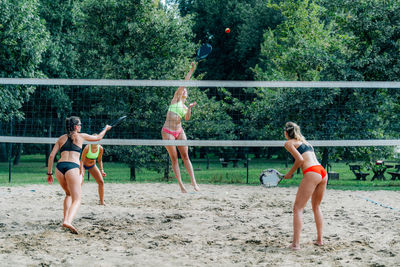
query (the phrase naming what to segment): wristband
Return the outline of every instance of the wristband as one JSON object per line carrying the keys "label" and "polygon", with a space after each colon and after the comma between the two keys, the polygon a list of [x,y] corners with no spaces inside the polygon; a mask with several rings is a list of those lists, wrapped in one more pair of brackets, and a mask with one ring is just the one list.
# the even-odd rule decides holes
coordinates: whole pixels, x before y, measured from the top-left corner
{"label": "wristband", "polygon": [[47,173],[47,175],[53,175],[53,173]]}

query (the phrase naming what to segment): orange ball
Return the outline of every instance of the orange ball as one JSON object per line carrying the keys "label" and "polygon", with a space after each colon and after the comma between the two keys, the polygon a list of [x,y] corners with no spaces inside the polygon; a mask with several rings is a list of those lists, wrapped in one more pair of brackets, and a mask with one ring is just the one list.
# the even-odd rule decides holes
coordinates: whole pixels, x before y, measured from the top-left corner
{"label": "orange ball", "polygon": [[226,28],[225,31],[225,33],[230,33],[231,29],[230,31],[230,28]]}

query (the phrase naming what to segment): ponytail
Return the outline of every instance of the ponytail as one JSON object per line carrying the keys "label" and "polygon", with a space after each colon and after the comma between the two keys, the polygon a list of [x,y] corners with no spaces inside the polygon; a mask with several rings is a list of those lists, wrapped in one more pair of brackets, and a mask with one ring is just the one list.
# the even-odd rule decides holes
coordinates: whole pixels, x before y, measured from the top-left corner
{"label": "ponytail", "polygon": [[70,116],[72,117],[66,118],[65,124],[67,135],[67,136],[73,140],[75,140],[76,133],[75,130],[75,126],[79,124],[80,120],[80,118],[75,116]]}
{"label": "ponytail", "polygon": [[304,143],[307,143],[305,138],[301,133],[300,127],[295,123],[293,122],[287,122],[285,125],[285,131],[287,132],[288,136],[290,139],[294,139],[300,141]]}

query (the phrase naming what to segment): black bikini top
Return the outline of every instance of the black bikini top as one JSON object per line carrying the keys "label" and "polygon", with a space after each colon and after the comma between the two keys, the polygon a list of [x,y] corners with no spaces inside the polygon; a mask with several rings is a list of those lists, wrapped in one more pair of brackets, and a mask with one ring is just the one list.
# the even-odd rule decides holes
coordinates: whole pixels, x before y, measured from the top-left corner
{"label": "black bikini top", "polygon": [[74,144],[71,138],[71,137],[68,136],[68,138],[66,142],[64,144],[60,149],[60,151],[61,153],[65,151],[73,151],[81,153],[82,149],[82,148]]}
{"label": "black bikini top", "polygon": [[308,151],[314,151],[313,147],[310,145],[309,145],[302,143],[297,149],[300,154],[302,154]]}

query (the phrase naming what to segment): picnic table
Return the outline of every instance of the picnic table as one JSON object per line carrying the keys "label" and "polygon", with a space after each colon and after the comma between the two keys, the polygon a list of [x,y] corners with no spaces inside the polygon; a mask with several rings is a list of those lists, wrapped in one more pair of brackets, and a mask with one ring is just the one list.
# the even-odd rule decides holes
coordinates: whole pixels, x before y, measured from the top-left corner
{"label": "picnic table", "polygon": [[223,168],[224,168],[228,167],[228,163],[231,162],[233,163],[233,167],[235,168],[238,167],[238,162],[241,160],[238,158],[220,158],[220,161]]}
{"label": "picnic table", "polygon": [[378,160],[374,163],[376,164],[372,166],[372,170],[374,173],[374,175],[371,180],[372,181],[376,179],[381,180],[386,180],[384,174],[388,168],[393,168],[393,165],[385,164],[385,162],[381,160]]}

